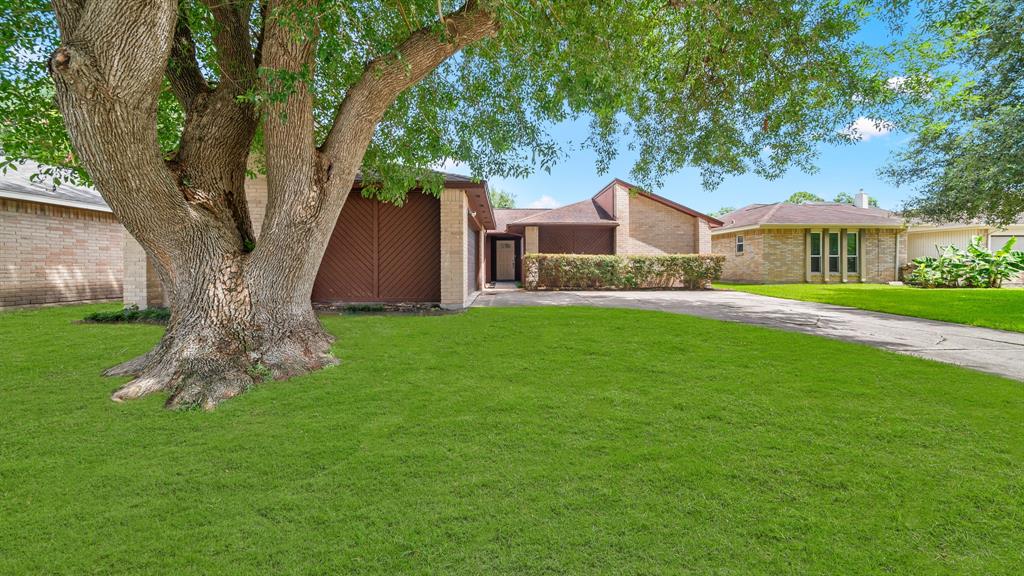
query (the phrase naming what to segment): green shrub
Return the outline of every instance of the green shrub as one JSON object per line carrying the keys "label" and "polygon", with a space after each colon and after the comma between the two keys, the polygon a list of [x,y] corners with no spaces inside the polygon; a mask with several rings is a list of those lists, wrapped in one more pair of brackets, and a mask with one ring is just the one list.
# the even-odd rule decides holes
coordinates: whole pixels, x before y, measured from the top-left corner
{"label": "green shrub", "polygon": [[137,306],[130,306],[118,311],[106,312],[97,312],[87,315],[83,320],[87,322],[102,323],[147,323],[166,324],[170,318],[170,311],[168,308],[158,307],[148,308],[144,310],[140,310]]}
{"label": "green shrub", "polygon": [[586,255],[562,254],[529,254],[524,257],[525,278],[524,287],[529,290],[548,289],[594,289],[678,288],[695,289],[707,288],[711,282],[720,279],[725,256],[714,255],[677,254],[652,256]]}
{"label": "green shrub", "polygon": [[1014,278],[1024,272],[1024,252],[1012,250],[1016,238],[1011,238],[1003,248],[994,252],[987,249],[981,236],[975,236],[965,250],[952,245],[939,249],[939,257],[918,258],[913,261],[914,267],[907,277],[907,282],[917,286],[929,288],[937,287],[996,288],[1001,287],[1003,281]]}

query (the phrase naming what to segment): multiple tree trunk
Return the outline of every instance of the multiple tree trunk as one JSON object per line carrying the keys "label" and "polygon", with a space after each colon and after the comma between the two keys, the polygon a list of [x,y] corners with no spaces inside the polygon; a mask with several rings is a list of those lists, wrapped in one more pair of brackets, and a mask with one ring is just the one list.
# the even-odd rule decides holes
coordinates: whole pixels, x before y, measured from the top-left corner
{"label": "multiple tree trunk", "polygon": [[[208,0],[218,30],[214,38],[220,79],[214,87],[204,78],[188,25],[178,18],[178,0],[54,0],[62,43],[49,60],[58,102],[75,149],[110,208],[152,259],[171,303],[171,318],[162,341],[149,353],[108,370],[106,374],[136,377],[112,395],[118,402],[158,391],[169,392],[168,406],[211,408],[266,378],[283,379],[337,363],[330,350],[333,339],[320,325],[309,302],[313,283],[328,240],[380,119],[395,98],[463,47],[497,33],[497,20],[473,1],[443,19],[448,33],[442,38],[426,29],[411,33],[394,54],[369,63],[362,77],[347,91],[325,140],[318,146],[314,135],[313,95],[309,86],[300,82],[285,101],[260,110],[238,97],[253,88],[266,89],[256,72],[259,67],[297,72],[314,68],[317,32],[301,35],[273,17],[265,18],[255,49],[250,34],[250,3]],[[269,202],[259,238],[254,237],[244,191],[247,160],[262,113]],[[187,114],[178,151],[170,159],[162,157],[157,138],[157,104],[165,77]],[[262,8],[265,15],[313,9],[313,0],[271,0]]]}

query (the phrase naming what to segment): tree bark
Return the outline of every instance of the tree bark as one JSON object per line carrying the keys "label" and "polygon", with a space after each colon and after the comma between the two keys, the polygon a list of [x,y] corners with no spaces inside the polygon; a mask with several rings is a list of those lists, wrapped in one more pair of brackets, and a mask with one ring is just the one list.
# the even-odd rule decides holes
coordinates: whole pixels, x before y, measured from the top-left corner
{"label": "tree bark", "polygon": [[[108,370],[105,374],[136,377],[112,394],[117,402],[156,392],[168,392],[168,407],[211,407],[268,378],[284,379],[337,363],[329,350],[334,338],[321,327],[309,299],[323,253],[376,126],[395,97],[465,45],[495,33],[497,24],[472,1],[446,18],[449,38],[440,40],[425,30],[414,33],[399,49],[405,60],[392,57],[369,64],[363,78],[349,91],[321,150],[314,141],[313,96],[304,82],[285,100],[267,108],[264,126],[269,202],[260,238],[254,238],[244,195],[246,162],[258,122],[257,111],[237,98],[257,83],[257,65],[295,72],[315,66],[316,34],[302,35],[270,18],[265,22],[255,54],[250,40],[247,3],[209,3],[219,28],[215,37],[221,81],[212,89],[196,61],[191,32],[178,18],[177,0],[108,0],[86,3],[76,0],[56,0],[55,7],[63,41],[50,60],[57,101],[76,151],[110,208],[153,261],[170,301],[171,318],[164,336],[153,351]],[[169,159],[161,158],[156,129],[157,100],[165,77],[187,113],[178,151]],[[264,13],[275,14],[314,7],[313,0],[270,0]]]}

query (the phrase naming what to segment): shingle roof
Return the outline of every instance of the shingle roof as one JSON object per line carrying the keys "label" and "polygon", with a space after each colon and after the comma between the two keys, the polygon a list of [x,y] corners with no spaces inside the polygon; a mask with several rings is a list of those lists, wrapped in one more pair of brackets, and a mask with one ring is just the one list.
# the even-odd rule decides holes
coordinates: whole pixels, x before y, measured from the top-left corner
{"label": "shingle roof", "polygon": [[498,232],[506,232],[508,224],[525,217],[543,212],[551,210],[547,208],[533,208],[529,209],[515,208],[511,209],[494,209],[496,224],[495,230]]}
{"label": "shingle roof", "polygon": [[40,173],[42,167],[35,162],[25,161],[8,168],[6,173],[0,173],[0,196],[9,198],[76,207],[107,212],[111,211],[97,191],[91,188],[63,183],[55,187],[52,178],[41,175],[33,181],[33,176]]}
{"label": "shingle roof", "polygon": [[521,218],[509,223],[516,225],[563,224],[594,225],[605,225],[614,226],[619,223],[593,199],[588,199],[561,207],[547,210]]}
{"label": "shingle roof", "polygon": [[802,204],[776,203],[772,204],[752,204],[719,217],[724,224],[714,232],[722,232],[738,228],[749,228],[767,225],[856,225],[879,226],[900,226],[905,223],[901,217],[889,211],[877,208],[859,208],[851,204],[839,203],[818,202]]}

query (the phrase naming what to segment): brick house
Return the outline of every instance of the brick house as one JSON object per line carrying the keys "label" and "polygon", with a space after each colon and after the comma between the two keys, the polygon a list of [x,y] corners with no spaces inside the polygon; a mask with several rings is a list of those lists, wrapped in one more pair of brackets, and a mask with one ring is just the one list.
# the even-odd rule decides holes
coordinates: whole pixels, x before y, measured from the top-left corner
{"label": "brick house", "polygon": [[[324,304],[359,303],[427,303],[458,310],[469,305],[483,286],[483,246],[485,231],[495,227],[494,212],[489,202],[486,183],[458,175],[445,174],[444,188],[439,198],[412,189],[402,207],[362,197],[362,186],[358,181],[346,201],[325,252],[311,295],[313,302]],[[158,279],[142,248],[129,235],[125,250],[125,304],[142,308],[163,304],[164,299]],[[246,181],[246,195],[257,241],[267,204],[266,177],[260,176]]]}
{"label": "brick house", "polygon": [[712,252],[726,256],[722,280],[751,283],[886,282],[899,280],[899,268],[907,262],[907,228],[903,219],[890,211],[870,207],[868,195],[860,193],[853,204],[819,202],[803,204],[753,204],[721,216],[724,225],[712,231]]}
{"label": "brick house", "polygon": [[712,253],[711,230],[722,225],[721,221],[655,194],[644,191],[616,178],[589,199],[554,209],[495,209],[496,227],[487,232],[486,261],[486,276],[488,281],[519,281],[522,277],[522,255],[529,253],[558,253],[648,255],[680,253]]}
{"label": "brick house", "polygon": [[0,308],[116,300],[122,298],[123,257],[122,250],[125,232],[97,192],[89,188],[64,184],[54,187],[52,179],[32,177],[41,171],[37,164],[26,162],[10,168],[0,178]]}

